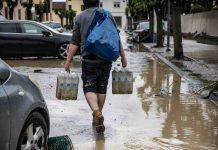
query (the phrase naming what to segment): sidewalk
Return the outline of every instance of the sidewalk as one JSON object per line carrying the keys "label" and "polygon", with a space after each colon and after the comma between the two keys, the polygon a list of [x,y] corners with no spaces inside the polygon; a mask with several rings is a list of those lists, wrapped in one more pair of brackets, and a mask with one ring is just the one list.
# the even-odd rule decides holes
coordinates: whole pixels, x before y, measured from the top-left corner
{"label": "sidewalk", "polygon": [[[210,45],[198,43],[194,40],[191,40],[183,39],[183,45],[184,55],[189,57],[193,59],[193,61],[183,61],[181,62],[186,69],[191,71],[195,74],[199,74],[200,75],[202,79],[210,81],[218,81],[218,45]],[[172,58],[174,53],[173,50],[174,49],[173,42],[173,37],[171,37],[171,44],[170,46],[171,50],[170,52],[166,52],[166,41],[166,39],[164,44],[165,46],[165,47],[159,48],[154,48],[155,43],[144,43],[143,45],[148,49],[153,52],[157,52],[161,54],[163,56],[167,58]]]}

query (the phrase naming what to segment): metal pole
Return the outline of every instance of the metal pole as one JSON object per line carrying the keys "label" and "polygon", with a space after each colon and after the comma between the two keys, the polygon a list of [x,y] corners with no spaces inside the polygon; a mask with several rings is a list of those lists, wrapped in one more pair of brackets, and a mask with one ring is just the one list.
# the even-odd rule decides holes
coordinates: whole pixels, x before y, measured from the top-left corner
{"label": "metal pole", "polygon": [[167,21],[168,19],[167,30],[167,47],[166,51],[171,51],[170,46],[170,29],[171,15],[170,10],[171,6],[170,8],[171,4],[170,6],[170,0],[168,0],[168,14]]}

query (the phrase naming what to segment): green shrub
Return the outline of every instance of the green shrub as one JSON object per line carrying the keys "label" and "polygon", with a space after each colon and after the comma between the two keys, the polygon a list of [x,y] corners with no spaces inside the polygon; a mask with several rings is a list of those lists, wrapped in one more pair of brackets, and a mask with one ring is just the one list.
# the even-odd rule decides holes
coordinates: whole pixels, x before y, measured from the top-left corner
{"label": "green shrub", "polygon": [[192,4],[191,8],[190,13],[197,13],[205,11],[205,9],[202,5],[198,4]]}

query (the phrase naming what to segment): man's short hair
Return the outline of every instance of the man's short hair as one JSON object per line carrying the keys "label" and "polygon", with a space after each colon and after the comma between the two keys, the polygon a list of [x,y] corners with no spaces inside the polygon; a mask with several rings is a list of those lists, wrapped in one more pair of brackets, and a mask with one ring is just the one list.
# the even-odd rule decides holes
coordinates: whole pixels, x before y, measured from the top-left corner
{"label": "man's short hair", "polygon": [[99,2],[100,4],[99,0],[83,0],[84,5],[86,8],[95,7],[99,7]]}

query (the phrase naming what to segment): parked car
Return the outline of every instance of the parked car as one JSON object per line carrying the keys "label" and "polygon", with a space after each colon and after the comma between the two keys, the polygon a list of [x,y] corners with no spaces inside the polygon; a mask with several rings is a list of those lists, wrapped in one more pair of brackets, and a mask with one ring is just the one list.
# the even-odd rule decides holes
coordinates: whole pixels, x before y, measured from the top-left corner
{"label": "parked car", "polygon": [[[67,33],[60,33],[55,30],[40,23],[33,21],[11,21],[5,20],[7,21],[0,21],[0,46],[1,48],[0,53],[0,57],[34,57],[53,56],[57,56],[62,59],[67,57],[67,53],[71,39],[71,34]],[[79,55],[79,50],[78,53]]]}
{"label": "parked car", "polygon": [[133,41],[140,42],[147,36],[149,35],[150,25],[149,27],[149,22],[142,22],[138,24],[136,30],[133,31]]}
{"label": "parked car", "polygon": [[48,21],[50,22],[46,21],[48,22],[43,22],[41,23],[61,33],[63,33],[65,31],[63,27],[62,27],[60,23],[54,22]]}
{"label": "parked car", "polygon": [[47,141],[49,134],[50,126],[49,115],[47,107],[43,97],[39,89],[36,84],[32,81],[28,77],[17,72],[8,66],[4,61],[0,59],[0,150],[13,150],[18,149],[16,150],[33,149],[47,149]]}

